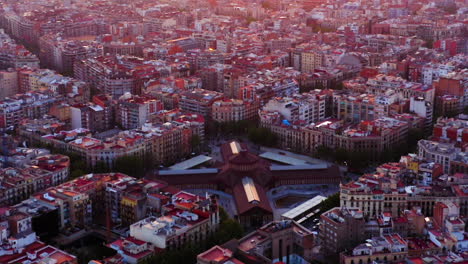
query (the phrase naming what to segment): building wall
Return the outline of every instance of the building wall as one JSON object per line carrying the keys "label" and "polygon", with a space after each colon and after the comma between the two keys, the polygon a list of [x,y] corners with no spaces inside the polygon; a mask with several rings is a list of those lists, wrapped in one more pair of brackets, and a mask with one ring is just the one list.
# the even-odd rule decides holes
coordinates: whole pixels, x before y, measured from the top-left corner
{"label": "building wall", "polygon": [[15,94],[18,93],[18,80],[17,71],[0,71],[0,100],[4,98]]}

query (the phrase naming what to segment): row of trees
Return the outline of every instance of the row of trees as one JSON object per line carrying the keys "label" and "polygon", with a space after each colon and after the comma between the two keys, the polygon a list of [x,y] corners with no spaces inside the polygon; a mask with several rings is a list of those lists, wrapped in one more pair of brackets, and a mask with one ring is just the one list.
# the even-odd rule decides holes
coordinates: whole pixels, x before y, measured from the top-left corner
{"label": "row of trees", "polygon": [[222,122],[212,122],[208,124],[207,133],[212,137],[227,136],[246,137],[255,144],[273,147],[277,145],[278,139],[277,135],[272,132],[267,128],[261,127],[255,122],[250,120],[240,120],[242,121]]}
{"label": "row of trees", "polygon": [[198,243],[190,243],[178,250],[170,250],[159,254],[144,261],[143,264],[152,264],[156,263],[160,264],[185,263],[196,263],[197,255],[207,250],[216,245],[221,245],[233,239],[238,239],[242,237],[244,233],[242,226],[235,220],[229,217],[225,210],[220,206],[220,224],[218,230],[212,234],[205,240]]}
{"label": "row of trees", "polygon": [[328,197],[328,198],[321,202],[320,207],[320,214],[321,214],[333,208],[341,206],[340,205],[340,193],[338,192],[334,194]]}

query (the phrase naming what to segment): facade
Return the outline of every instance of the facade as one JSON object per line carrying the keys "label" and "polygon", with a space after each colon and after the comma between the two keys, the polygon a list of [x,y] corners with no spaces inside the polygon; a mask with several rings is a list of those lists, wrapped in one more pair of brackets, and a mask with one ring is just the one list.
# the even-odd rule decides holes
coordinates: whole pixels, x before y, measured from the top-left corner
{"label": "facade", "polygon": [[192,136],[203,131],[199,126],[204,122],[192,122],[183,118],[180,118],[173,121],[169,122],[155,124],[147,123],[137,129],[121,131],[114,135],[103,139],[99,139],[91,136],[89,130],[81,128],[70,130],[59,130],[54,134],[47,134],[48,131],[40,131],[42,126],[29,126],[29,121],[23,125],[20,133],[31,142],[40,142],[46,144],[50,144],[57,148],[75,153],[83,157],[88,165],[93,167],[100,163],[112,168],[117,158],[127,156],[135,156],[145,160],[151,159],[156,164],[168,164],[178,160],[184,157],[192,152],[191,140]]}
{"label": "facade", "polygon": [[312,93],[307,94],[297,95],[291,98],[274,98],[267,103],[262,109],[262,111],[271,112],[277,112],[281,114],[284,118],[290,122],[303,121],[308,124],[320,121],[325,119],[325,105],[326,103],[323,96],[316,95]]}
{"label": "facade", "polygon": [[357,123],[363,120],[373,120],[381,116],[387,115],[389,110],[388,107],[383,104],[377,104],[375,96],[369,95],[364,94],[357,97],[346,95],[340,96],[334,96],[334,103],[336,107],[334,105],[334,112],[337,118],[341,120],[345,120],[347,122],[352,122]]}
{"label": "facade", "polygon": [[35,158],[23,168],[5,168],[0,171],[2,178],[0,191],[1,193],[1,199],[0,203],[4,206],[11,205],[18,203],[32,195],[47,188],[63,183],[68,178],[70,162],[68,156],[58,155],[43,155]]}
{"label": "facade", "polygon": [[442,117],[437,120],[437,122],[434,126],[432,138],[435,141],[446,142],[462,144],[462,145],[468,142],[468,121],[460,119],[452,118],[444,118]]}
{"label": "facade", "polygon": [[85,105],[83,104],[77,104],[70,107],[70,120],[72,129],[77,129],[82,128],[87,129],[93,132],[99,132],[107,130],[111,128],[111,127],[106,126],[106,122],[103,122],[103,120],[106,120],[106,112],[102,106],[90,103]]}
{"label": "facade", "polygon": [[365,225],[365,221],[362,212],[356,208],[335,208],[323,213],[320,217],[320,239],[323,252],[327,254],[331,254],[344,251],[345,249],[349,249],[353,246],[364,240],[367,237],[364,231]]}
{"label": "facade", "polygon": [[126,93],[130,93],[134,92],[135,86],[135,80],[129,72],[114,70],[114,65],[118,64],[112,58],[104,57],[98,57],[94,59],[90,59],[78,60],[74,65],[74,76],[80,80],[88,83],[93,87],[103,93],[111,95],[115,100]]}
{"label": "facade", "polygon": [[283,262],[285,263],[292,262],[296,255],[306,260],[311,260],[313,256],[314,241],[312,233],[307,229],[293,221],[284,220],[271,222],[261,227],[255,231],[247,235],[239,240],[237,249],[238,249],[239,260],[246,258],[255,259],[259,263],[270,263]]}
{"label": "facade", "polygon": [[207,119],[211,119],[213,114],[212,111],[212,106],[214,102],[223,99],[223,94],[217,92],[200,89],[195,90],[183,93],[181,95],[179,103],[179,108],[184,111],[203,115]]}
{"label": "facade", "polygon": [[450,164],[451,166],[451,161],[455,159],[457,153],[461,151],[460,149],[455,147],[453,144],[447,143],[442,143],[426,140],[422,140],[418,142],[418,155],[422,158],[433,161],[442,165],[444,173],[449,173],[451,169]]}
{"label": "facade", "polygon": [[341,185],[340,190],[340,206],[343,207],[359,208],[365,216],[376,216],[384,212],[391,212],[394,216],[406,209],[407,205],[407,194],[404,190],[403,185],[396,180],[376,174],[372,176],[368,175],[361,177],[359,181]]}
{"label": "facade", "polygon": [[351,254],[347,254],[343,253],[340,256],[340,263],[344,264],[361,263],[370,263],[373,261],[400,261],[405,260],[408,255],[408,242],[404,239],[398,234],[383,235],[385,236],[375,237],[371,238],[369,243],[362,244],[358,246],[353,249]]}
{"label": "facade", "polygon": [[[160,204],[160,217],[152,216],[135,222],[130,225],[130,231],[128,240],[142,241],[142,243],[149,243],[151,250],[155,248],[162,250],[170,250],[179,249],[188,243],[196,243],[204,240],[217,229],[220,221],[218,209],[216,201],[208,197],[201,197],[185,192],[181,191],[174,194]],[[108,245],[112,248],[125,251],[124,248],[120,248],[119,241]],[[151,201],[148,201],[148,205],[151,205]]]}
{"label": "facade", "polygon": [[3,70],[10,68],[16,69],[24,67],[37,68],[39,67],[39,58],[34,54],[28,50],[22,45],[16,44],[14,40],[9,37],[3,28],[0,31],[0,69]]}
{"label": "facade", "polygon": [[272,113],[260,112],[260,121],[263,127],[267,127],[278,136],[278,141],[282,148],[289,148],[302,153],[312,153],[320,146],[324,144],[324,135],[312,124],[308,126],[292,123],[282,121],[281,115],[274,112]]}
{"label": "facade", "polygon": [[62,264],[78,264],[78,261],[76,257],[66,252],[52,246],[46,244],[38,240],[36,234],[32,229],[32,217],[26,213],[16,212],[11,209],[6,209],[0,216],[4,229],[2,233],[2,249],[0,258],[0,262],[6,264],[23,263],[25,262],[33,264],[51,263]]}
{"label": "facade", "polygon": [[72,74],[74,71],[74,62],[80,60],[90,57],[94,57],[101,56],[103,52],[103,48],[95,42],[87,41],[81,41],[64,39],[62,36],[51,34],[43,35],[39,40],[39,56],[43,65],[64,74]]}
{"label": "facade", "polygon": [[436,91],[436,95],[440,96],[447,95],[457,96],[457,97],[461,98],[462,106],[464,107],[468,104],[467,93],[468,85],[466,81],[468,72],[465,68],[464,70],[452,72],[441,78],[433,83]]}
{"label": "facade", "polygon": [[425,118],[425,127],[426,131],[430,128],[432,124],[434,107],[432,103],[430,102],[425,101],[424,97],[419,97],[413,98],[413,96],[410,100],[410,112],[412,112],[416,114],[421,117]]}
{"label": "facade", "polygon": [[117,107],[116,112],[116,120],[118,125],[124,129],[135,129],[142,126],[152,118],[150,117],[164,108],[162,102],[154,98],[147,96],[133,96],[129,94],[126,94],[119,98]]}
{"label": "facade", "polygon": [[216,101],[212,105],[212,116],[214,121],[221,122],[227,122],[245,120],[253,120],[257,118],[257,114],[259,109],[259,103],[255,102],[244,101],[235,99],[225,99]]}
{"label": "facade", "polygon": [[17,72],[12,70],[10,71],[0,71],[0,87],[2,87],[0,94],[0,99],[2,100],[6,97],[8,97],[14,95],[18,93],[18,79]]}
{"label": "facade", "polygon": [[6,99],[0,102],[0,121],[1,119],[0,127],[6,128],[7,127],[13,127],[19,125],[20,121],[26,118],[32,118],[30,119],[40,118],[47,114],[49,110],[53,103],[57,102],[61,98],[56,94],[55,94],[48,92],[32,92],[24,94],[17,95],[13,97]]}

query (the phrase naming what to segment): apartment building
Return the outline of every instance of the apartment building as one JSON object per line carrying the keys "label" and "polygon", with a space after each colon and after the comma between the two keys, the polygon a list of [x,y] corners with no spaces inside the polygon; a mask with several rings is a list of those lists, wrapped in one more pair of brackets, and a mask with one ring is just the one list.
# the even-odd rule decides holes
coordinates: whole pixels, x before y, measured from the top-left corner
{"label": "apartment building", "polygon": [[196,243],[205,240],[209,234],[217,230],[220,221],[218,209],[215,202],[208,197],[201,197],[182,191],[173,195],[170,202],[162,208],[164,214],[159,217],[150,217],[142,220],[131,225],[129,236],[150,243],[156,248],[169,250],[179,248],[188,243]]}
{"label": "apartment building", "polygon": [[97,57],[95,58],[90,58],[76,61],[74,65],[74,76],[80,80],[88,83],[93,87],[99,90],[100,92],[111,95],[115,100],[126,93],[133,93],[135,88],[135,81],[132,75],[128,72],[121,69],[121,70],[116,69],[118,64],[113,58],[107,57]]}
{"label": "apartment building", "polygon": [[365,216],[376,216],[384,212],[390,212],[394,215],[397,215],[407,207],[407,194],[404,189],[404,185],[396,179],[389,178],[378,174],[372,175],[364,175],[357,181],[346,184],[342,184],[340,188],[340,206],[343,207],[359,208]]}
{"label": "apartment building", "polygon": [[215,92],[202,89],[196,89],[188,92],[181,93],[179,104],[179,108],[184,111],[203,115],[207,119],[211,119],[213,114],[212,109],[213,102],[223,99],[224,95],[221,93]]}
{"label": "apartment building", "polygon": [[117,124],[124,129],[135,129],[142,126],[151,119],[151,116],[154,115],[163,109],[163,105],[161,101],[149,96],[136,96],[126,93],[117,101],[116,114],[116,120]]}
{"label": "apartment building", "polygon": [[323,252],[327,254],[335,254],[351,248],[365,239],[366,237],[364,230],[365,226],[365,222],[363,214],[358,208],[346,207],[341,208],[337,207],[323,213],[320,217],[320,229],[319,236]]}
{"label": "apartment building", "polygon": [[371,238],[368,243],[362,244],[356,247],[349,253],[340,253],[340,264],[366,263],[372,263],[372,261],[386,261],[391,262],[400,261],[404,261],[408,255],[408,241],[404,239],[397,233],[390,234]]}
{"label": "apartment building", "polygon": [[226,99],[220,100],[214,102],[212,106],[213,120],[219,122],[227,122],[245,120],[253,120],[257,118],[258,114],[259,107],[259,103],[254,101],[252,102],[235,99]]}
{"label": "apartment building", "polygon": [[451,170],[451,161],[455,159],[457,153],[461,152],[461,149],[456,147],[453,143],[443,143],[427,140],[420,140],[418,143],[418,156],[427,160],[435,162],[442,165],[443,171],[445,173],[449,173]]}
{"label": "apartment building", "polygon": [[0,87],[2,88],[0,91],[0,100],[6,99],[4,98],[7,97],[14,95],[18,93],[18,79],[17,72],[13,70],[5,71],[0,71]]}
{"label": "apartment building", "polygon": [[33,229],[33,217],[28,213],[17,211],[11,208],[6,208],[0,215],[0,220],[2,221],[4,229],[1,236],[2,255],[0,257],[0,263],[8,264],[23,263],[45,263],[68,264],[78,264],[78,261],[76,257],[66,252],[52,246],[48,245],[41,241],[39,241],[36,233]]}
{"label": "apartment building", "polygon": [[0,203],[4,206],[11,205],[18,203],[27,198],[35,193],[64,182],[67,178],[69,174],[69,161],[68,157],[61,155],[47,155],[45,156],[41,156],[31,161],[31,163],[24,168],[12,168],[10,167],[0,170],[2,177],[0,189],[1,197]]}

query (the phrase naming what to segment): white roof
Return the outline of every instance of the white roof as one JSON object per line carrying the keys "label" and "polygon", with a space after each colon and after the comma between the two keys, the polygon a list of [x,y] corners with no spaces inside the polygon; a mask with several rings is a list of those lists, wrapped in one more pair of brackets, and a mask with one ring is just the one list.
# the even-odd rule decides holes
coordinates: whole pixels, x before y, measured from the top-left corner
{"label": "white roof", "polygon": [[208,161],[212,160],[212,158],[208,156],[203,155],[199,155],[197,156],[179,163],[172,165],[174,166],[169,167],[170,170],[184,170],[189,169]]}
{"label": "white roof", "polygon": [[282,214],[282,217],[288,219],[294,219],[298,216],[311,209],[318,205],[328,197],[320,196],[322,195],[318,195],[311,199],[310,199],[296,207]]}
{"label": "white roof", "polygon": [[300,165],[307,164],[307,161],[295,158],[285,155],[278,154],[271,152],[266,152],[258,156],[267,159],[283,163],[291,165]]}
{"label": "white roof", "polygon": [[310,170],[327,169],[328,167],[328,165],[324,163],[319,163],[321,164],[313,164],[293,165],[274,165],[270,166],[270,170],[273,171],[282,171],[289,170],[287,171],[294,170]]}
{"label": "white roof", "polygon": [[160,176],[161,175],[172,175],[191,174],[213,174],[218,173],[218,169],[214,168],[208,168],[206,169],[196,169],[178,170],[161,170],[158,172]]}

